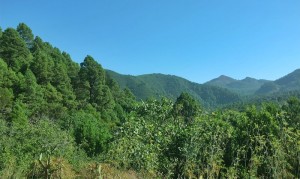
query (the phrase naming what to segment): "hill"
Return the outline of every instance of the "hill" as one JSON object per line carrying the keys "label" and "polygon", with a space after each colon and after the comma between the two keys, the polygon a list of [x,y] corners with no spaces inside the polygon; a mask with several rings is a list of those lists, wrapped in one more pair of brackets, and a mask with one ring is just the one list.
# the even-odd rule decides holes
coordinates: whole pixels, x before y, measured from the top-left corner
{"label": "hill", "polygon": [[223,75],[219,76],[221,77],[216,78],[205,83],[205,84],[225,88],[233,92],[237,93],[241,95],[253,95],[261,86],[267,82],[269,81],[267,80],[258,80],[253,78],[247,77],[246,78],[241,80],[237,80],[227,76]]}
{"label": "hill", "polygon": [[[234,93],[224,88],[194,83],[176,76],[159,74],[142,75],[138,76],[123,75],[110,71],[105,71],[99,63],[91,56],[87,55],[79,65],[72,60],[69,54],[34,36],[27,25],[21,23],[16,29],[8,28],[2,32],[0,27],[0,178],[147,178],[299,178],[300,128],[299,120],[300,112],[300,99],[296,98],[285,100],[291,96],[300,96],[299,92],[272,93],[271,95],[257,95],[250,106],[243,101]],[[279,89],[298,89],[299,71],[296,71],[274,82],[267,83],[272,90],[272,85]],[[141,98],[170,96],[174,101],[164,98],[157,100],[136,101],[130,91],[126,87],[132,88],[134,93]],[[213,111],[202,108],[198,100],[208,107],[214,107],[237,101],[233,106]],[[224,84],[234,80],[223,76]],[[275,102],[269,104],[263,104],[266,100]],[[253,82],[251,78],[243,80]],[[116,79],[122,87],[117,84]]]}
{"label": "hill", "polygon": [[119,85],[123,88],[129,88],[136,97],[143,100],[151,97],[155,98],[159,98],[163,96],[175,100],[182,92],[186,92],[190,94],[195,98],[201,102],[204,106],[209,107],[214,107],[229,104],[236,101],[240,100],[237,94],[226,89],[214,86],[208,85],[203,85],[191,82],[183,78],[172,75],[156,74],[151,74],[135,76],[129,75],[124,75],[108,70],[106,70],[107,75],[118,82]]}
{"label": "hill", "polygon": [[[142,100],[152,97],[157,99],[163,96],[174,100],[179,96],[181,92],[187,92],[202,103],[205,107],[214,107],[227,105],[238,101],[251,100],[265,96],[268,100],[270,95],[277,96],[285,95],[285,93],[289,94],[289,92],[300,90],[300,69],[299,69],[287,75],[274,81],[260,79],[260,80],[254,78],[248,77],[241,80],[237,80],[227,76],[222,75],[203,84],[194,83],[180,77],[172,75],[156,74],[151,74],[135,76],[129,75],[123,75],[110,70],[106,70],[108,76],[117,81],[122,88],[129,88],[137,98],[137,99]],[[245,98],[238,96],[249,96]]]}
{"label": "hill", "polygon": [[238,81],[230,77],[223,75],[222,75],[217,78],[213,79],[206,83],[210,85],[223,87],[227,86],[227,85],[235,82]]}
{"label": "hill", "polygon": [[300,69],[298,69],[288,74],[287,75],[272,82],[270,82],[266,83],[259,88],[256,92],[256,94],[269,94],[281,92],[286,92],[300,90]]}

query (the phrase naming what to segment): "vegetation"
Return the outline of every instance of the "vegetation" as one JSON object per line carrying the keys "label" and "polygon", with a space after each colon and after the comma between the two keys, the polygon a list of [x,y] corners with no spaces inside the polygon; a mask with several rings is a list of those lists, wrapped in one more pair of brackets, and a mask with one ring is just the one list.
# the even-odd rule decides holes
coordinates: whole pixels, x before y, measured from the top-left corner
{"label": "vegetation", "polygon": [[244,79],[240,80],[236,80],[226,76],[222,75],[221,76],[217,78],[207,82],[204,84],[215,86],[217,86],[228,89],[229,90],[237,93],[244,96],[247,95],[252,95],[258,91],[261,87],[263,85],[269,81],[265,80],[257,80],[253,78],[247,77]]}
{"label": "vegetation", "polygon": [[[227,90],[202,86],[179,80],[177,84],[169,83],[170,87],[185,83],[190,87],[186,92],[179,92],[175,99],[162,98],[137,101],[129,89],[120,87],[93,57],[87,56],[80,65],[74,63],[66,52],[62,52],[40,38],[33,35],[29,27],[22,23],[15,29],[9,28],[0,33],[0,135],[0,176],[4,178],[109,178],[119,177],[126,178],[300,178],[300,101],[298,97],[291,97],[295,92],[270,103],[259,102],[252,105],[238,104],[239,108],[234,105],[220,110],[210,110],[206,108],[218,104],[225,104],[232,99],[236,99],[235,95]],[[150,78],[153,85],[165,89],[157,84],[160,79],[155,80],[159,75],[140,77],[145,79]],[[165,76],[166,83],[170,80],[169,76]],[[164,94],[172,93],[166,90]],[[202,97],[197,98],[195,94]]]}
{"label": "vegetation", "polygon": [[225,88],[233,92],[235,92],[242,96],[248,96],[265,95],[278,95],[278,93],[285,93],[287,92],[300,90],[300,69],[298,69],[285,76],[274,81],[262,80],[258,80],[253,78],[247,77],[245,79],[241,80],[236,80],[232,78],[222,75],[219,77],[205,83],[207,85],[217,86],[220,87]]}
{"label": "vegetation", "polygon": [[187,80],[173,75],[153,74],[136,76],[126,75],[122,75],[112,71],[107,70],[108,75],[115,80],[120,84],[121,88],[127,88],[131,90],[138,100],[145,100],[148,98],[152,98],[159,99],[162,97],[166,97],[175,101],[178,96],[183,92],[186,92],[193,96],[195,99],[199,100],[204,107],[209,108],[214,108],[230,104],[231,103],[239,101],[240,99],[239,95],[226,89],[214,86],[208,85],[203,85],[191,82]]}

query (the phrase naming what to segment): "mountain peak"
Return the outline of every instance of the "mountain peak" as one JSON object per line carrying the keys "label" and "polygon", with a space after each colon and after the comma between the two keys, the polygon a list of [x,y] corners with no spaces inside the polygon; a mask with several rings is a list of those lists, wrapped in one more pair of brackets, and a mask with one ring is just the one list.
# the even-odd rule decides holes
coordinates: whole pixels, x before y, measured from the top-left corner
{"label": "mountain peak", "polygon": [[206,84],[218,86],[223,86],[231,83],[236,81],[236,80],[232,78],[225,75],[220,75],[219,77],[211,80],[207,82],[206,83]]}
{"label": "mountain peak", "polygon": [[234,79],[228,76],[224,75],[221,75],[217,78],[215,79],[227,79],[234,80]]}
{"label": "mountain peak", "polygon": [[257,79],[249,77],[247,77],[243,79],[240,81],[248,82],[257,81]]}
{"label": "mountain peak", "polygon": [[276,80],[275,81],[276,84],[283,85],[295,85],[297,86],[300,82],[300,69],[297,69],[292,72],[283,77]]}

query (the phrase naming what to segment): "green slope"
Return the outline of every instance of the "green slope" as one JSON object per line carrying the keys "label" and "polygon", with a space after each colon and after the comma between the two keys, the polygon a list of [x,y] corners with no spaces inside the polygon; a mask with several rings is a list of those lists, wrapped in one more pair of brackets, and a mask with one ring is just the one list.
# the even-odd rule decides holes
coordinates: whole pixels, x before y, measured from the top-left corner
{"label": "green slope", "polygon": [[203,85],[191,82],[183,78],[172,75],[157,74],[139,75],[141,76],[122,75],[117,73],[109,70],[107,70],[107,74],[112,78],[118,82],[122,88],[128,87],[138,99],[145,99],[153,97],[154,98],[167,97],[175,100],[182,92],[187,92],[192,95],[201,102],[204,106],[209,107],[215,107],[228,104],[240,100],[239,96],[235,93],[229,91],[229,90],[218,87],[207,85]]}
{"label": "green slope", "polygon": [[281,91],[299,90],[300,90],[300,69],[298,69],[289,74],[275,81],[275,83],[281,87]]}
{"label": "green slope", "polygon": [[211,107],[226,105],[240,100],[239,96],[247,96],[251,98],[266,96],[268,98],[269,95],[277,96],[287,92],[300,90],[300,69],[299,69],[275,81],[259,80],[253,78],[247,77],[241,80],[237,80],[227,76],[223,75],[217,78],[207,82],[203,85],[191,82],[183,78],[172,75],[156,74],[152,74],[136,76],[128,75],[122,75],[112,71],[107,70],[107,74],[117,81],[122,88],[128,87],[138,99],[146,99],[151,97],[155,98],[159,98],[163,96],[174,99],[179,96],[181,92],[187,92],[191,94],[203,104],[206,106]]}
{"label": "green slope", "polygon": [[213,86],[225,87],[230,84],[236,82],[237,80],[227,76],[223,75],[222,75],[217,78],[211,80],[205,83]]}
{"label": "green slope", "polygon": [[245,79],[241,80],[237,80],[227,76],[223,75],[221,75],[221,76],[217,78],[207,82],[205,84],[216,86],[228,89],[228,90],[232,91],[241,95],[253,95],[261,86],[267,82],[269,81],[265,80],[258,80],[253,78],[247,77]]}
{"label": "green slope", "polygon": [[300,69],[298,69],[290,73],[283,77],[278,79],[273,82],[269,82],[261,86],[261,88],[256,91],[256,94],[271,94],[276,93],[293,91],[300,90]]}

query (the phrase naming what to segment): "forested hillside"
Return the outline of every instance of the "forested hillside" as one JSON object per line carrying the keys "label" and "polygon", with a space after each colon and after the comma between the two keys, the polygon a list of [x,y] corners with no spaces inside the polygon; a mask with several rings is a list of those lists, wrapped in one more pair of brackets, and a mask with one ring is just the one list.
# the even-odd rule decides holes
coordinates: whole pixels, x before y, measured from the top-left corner
{"label": "forested hillside", "polygon": [[247,95],[252,95],[258,90],[262,87],[261,86],[270,81],[266,80],[258,80],[253,78],[247,77],[245,79],[239,80],[234,79],[223,75],[221,75],[221,76],[215,79],[209,81],[204,84],[215,86],[218,86],[224,88],[225,88],[233,92],[235,92],[239,94],[244,96]]}
{"label": "forested hillside", "polygon": [[222,75],[219,77],[209,81],[205,83],[205,84],[224,88],[243,96],[252,96],[256,97],[256,95],[272,95],[270,94],[276,95],[279,93],[285,93],[287,92],[300,90],[300,69],[297,69],[289,74],[274,81],[268,80],[258,80],[253,78],[247,77],[246,78],[242,80],[238,80]]}
{"label": "forested hillside", "polygon": [[158,99],[162,97],[166,97],[170,99],[175,100],[182,92],[186,92],[193,96],[196,99],[201,102],[202,105],[207,108],[214,108],[230,104],[239,101],[240,99],[239,95],[224,88],[217,87],[208,85],[203,85],[191,82],[183,78],[172,75],[156,74],[151,74],[135,76],[129,75],[122,75],[107,69],[107,73],[110,77],[118,82],[122,88],[126,88],[130,89],[135,96],[139,99],[146,100],[144,99],[151,98]]}
{"label": "forested hillside", "polygon": [[[226,104],[237,97],[226,90],[193,84],[178,77],[159,75],[141,76],[137,78],[128,76],[125,83],[121,78],[120,85],[112,79],[113,75],[107,73],[98,62],[89,55],[79,64],[75,63],[69,55],[34,35],[26,24],[20,23],[16,29],[8,28],[0,33],[0,178],[145,178],[300,178],[300,100],[296,97],[292,97],[279,103],[265,103],[261,101],[259,105],[246,105],[240,108],[230,108],[213,111],[208,111],[201,102],[213,101],[208,106],[218,103]],[[132,89],[136,95],[142,89],[147,89],[154,85],[160,94],[157,99],[137,100],[128,88],[127,83],[139,84],[146,87]],[[160,80],[169,86],[161,86]],[[184,94],[178,91],[184,89]]]}
{"label": "forested hillside", "polygon": [[261,88],[255,93],[258,94],[270,94],[278,92],[286,92],[291,91],[300,90],[300,69],[298,69],[287,75],[272,82],[269,82],[261,86]]}
{"label": "forested hillside", "polygon": [[[125,120],[126,116],[133,108],[135,103],[134,97],[129,90],[121,90],[116,82],[106,77],[105,70],[91,56],[87,56],[80,65],[72,61],[69,54],[61,51],[39,37],[34,37],[29,27],[22,23],[15,29],[9,28],[1,33],[0,44],[0,107],[1,129],[2,138],[0,144],[0,164],[1,176],[18,176],[32,174],[35,178],[51,167],[57,167],[65,162],[70,162],[74,165],[82,159],[99,155],[108,149],[108,143],[112,138],[113,128]],[[54,166],[46,166],[50,156]],[[30,171],[37,166],[37,171]],[[73,157],[82,157],[77,159]]]}

